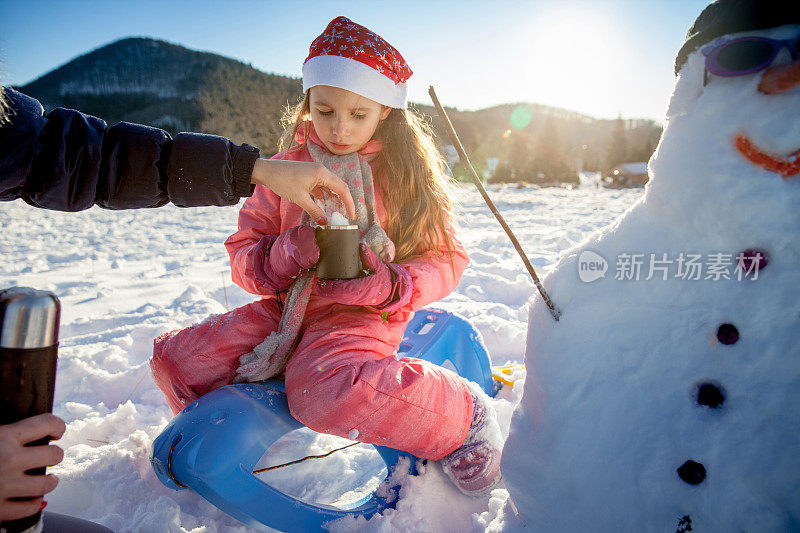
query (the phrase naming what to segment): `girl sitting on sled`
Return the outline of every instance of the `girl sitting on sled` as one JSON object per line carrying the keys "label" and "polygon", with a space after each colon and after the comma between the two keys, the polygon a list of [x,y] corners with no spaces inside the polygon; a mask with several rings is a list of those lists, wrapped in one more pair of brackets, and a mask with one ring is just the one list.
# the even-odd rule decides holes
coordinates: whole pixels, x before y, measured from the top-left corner
{"label": "girl sitting on sled", "polygon": [[451,371],[422,360],[395,357],[404,329],[415,311],[448,295],[456,286],[469,258],[454,234],[445,166],[433,143],[428,128],[407,107],[406,82],[412,73],[400,53],[375,33],[343,17],[337,17],[312,44],[303,68],[304,99],[287,115],[291,121],[284,139],[291,146],[274,157],[282,160],[319,162],[347,182],[356,203],[356,221],[361,234],[361,262],[370,275],[350,280],[318,280],[313,271],[319,257],[312,220],[295,205],[259,186],[239,212],[238,231],[225,242],[231,261],[233,282],[262,299],[187,328],[157,337],[151,362],[154,378],[176,414],[201,395],[232,382],[259,381],[283,374],[290,412],[312,430],[406,451],[419,457],[440,461],[444,470],[462,492],[472,495],[488,493],[500,480],[501,435],[494,410],[482,389]]}

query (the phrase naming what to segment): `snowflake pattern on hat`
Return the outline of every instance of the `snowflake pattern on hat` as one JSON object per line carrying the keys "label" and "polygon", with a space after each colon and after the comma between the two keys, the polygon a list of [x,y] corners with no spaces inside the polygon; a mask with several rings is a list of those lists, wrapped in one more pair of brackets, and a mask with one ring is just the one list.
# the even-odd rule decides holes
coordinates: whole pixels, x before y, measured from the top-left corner
{"label": "snowflake pattern on hat", "polygon": [[329,55],[342,57],[358,61],[374,69],[388,78],[396,85],[400,83],[405,83],[413,73],[400,53],[380,36],[365,27],[358,24],[345,17],[341,16],[330,22],[322,34],[313,41],[310,47],[309,54],[304,63],[315,57]]}

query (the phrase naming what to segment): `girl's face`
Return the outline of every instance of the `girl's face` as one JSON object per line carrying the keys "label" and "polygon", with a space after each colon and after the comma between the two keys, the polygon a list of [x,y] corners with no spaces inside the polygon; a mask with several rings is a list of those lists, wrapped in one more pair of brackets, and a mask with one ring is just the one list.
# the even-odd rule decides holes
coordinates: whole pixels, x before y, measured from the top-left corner
{"label": "girl's face", "polygon": [[329,151],[340,156],[358,151],[371,139],[381,120],[385,119],[391,111],[391,108],[347,90],[331,86],[320,85],[310,88],[310,112],[315,131]]}

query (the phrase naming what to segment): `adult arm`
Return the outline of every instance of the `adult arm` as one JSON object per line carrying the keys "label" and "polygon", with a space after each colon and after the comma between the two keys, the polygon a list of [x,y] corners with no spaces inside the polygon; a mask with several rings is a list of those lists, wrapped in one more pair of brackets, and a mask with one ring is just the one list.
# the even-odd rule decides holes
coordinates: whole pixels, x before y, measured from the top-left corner
{"label": "adult arm", "polygon": [[182,132],[173,139],[164,130],[122,122],[108,129],[103,120],[73,110],[57,108],[45,116],[41,104],[34,99],[13,90],[5,90],[9,111],[6,123],[0,127],[0,200],[21,199],[34,206],[63,211],[81,211],[96,204],[111,209],[157,207],[170,202],[183,207],[211,205],[233,205],[253,191],[250,181],[259,150],[246,144],[236,145],[224,137]]}
{"label": "adult arm", "polygon": [[354,215],[354,206],[348,189],[343,181],[317,163],[260,160],[258,149],[247,144],[236,145],[224,137],[192,133],[180,133],[173,139],[164,130],[127,123],[120,123],[108,128],[103,120],[72,110],[58,108],[45,116],[41,104],[36,100],[16,91],[5,90],[9,108],[6,124],[0,125],[0,200],[22,199],[34,206],[63,211],[80,211],[96,204],[111,209],[157,207],[170,202],[182,207],[237,204],[240,198],[252,195],[255,184],[267,185],[279,195],[307,210],[317,220],[324,219],[322,212],[313,202],[310,195],[320,197],[323,190],[337,194],[343,199],[348,211]]}

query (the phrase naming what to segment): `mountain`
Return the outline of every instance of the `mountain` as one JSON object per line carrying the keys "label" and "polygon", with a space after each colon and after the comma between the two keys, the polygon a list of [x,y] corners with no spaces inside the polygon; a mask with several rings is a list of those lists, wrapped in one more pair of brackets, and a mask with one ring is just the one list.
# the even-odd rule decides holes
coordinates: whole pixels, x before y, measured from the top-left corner
{"label": "mountain", "polygon": [[[302,88],[300,79],[261,72],[250,65],[214,53],[191,50],[179,45],[149,38],[132,37],[116,41],[83,55],[23,86],[18,90],[40,100],[47,110],[59,106],[73,108],[105,119],[109,124],[126,121],[152,125],[174,133],[178,131],[203,131],[258,145],[266,155],[275,154],[282,129],[280,118],[285,107],[298,101]],[[481,170],[489,157],[504,161],[517,158],[520,152],[546,151],[576,167],[588,170],[603,170],[610,164],[607,155],[618,121],[598,119],[568,110],[531,103],[501,105],[475,111],[448,109],[448,113],[473,163]],[[661,131],[661,127],[652,120],[630,119],[624,122],[623,130],[628,139],[626,155],[620,157],[629,161],[646,161],[655,147]],[[432,106],[418,104],[415,109],[428,116],[440,144],[450,144]],[[534,169],[543,158],[532,157],[517,168]],[[513,173],[505,179],[535,181]]]}
{"label": "mountain", "polygon": [[160,127],[174,133],[178,131],[200,131],[217,134],[258,145],[268,153],[274,153],[281,130],[279,123],[281,110],[290,102],[294,103],[301,92],[300,79],[264,73],[244,63],[212,53],[196,51],[168,42],[146,38],[126,38],[99,48],[77,58],[18,89],[22,92],[39,99],[47,110],[59,106],[73,108],[102,118],[110,124],[123,120]]}

